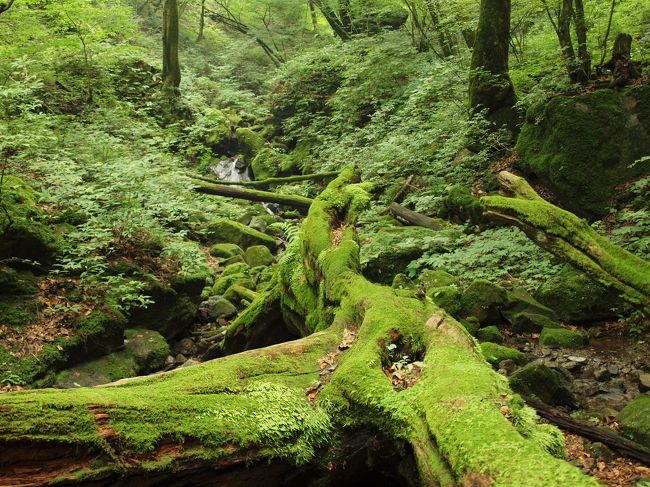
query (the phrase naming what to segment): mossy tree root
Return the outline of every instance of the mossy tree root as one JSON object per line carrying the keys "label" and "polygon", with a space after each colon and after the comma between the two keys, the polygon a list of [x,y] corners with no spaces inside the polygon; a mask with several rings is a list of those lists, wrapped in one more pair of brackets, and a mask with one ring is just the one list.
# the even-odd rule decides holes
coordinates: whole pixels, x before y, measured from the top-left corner
{"label": "mossy tree root", "polygon": [[599,283],[620,293],[621,297],[650,316],[650,263],[613,244],[608,240],[600,235],[584,220],[571,213],[549,203],[540,197],[524,179],[504,171],[497,176],[503,191],[512,197],[496,196],[487,196],[480,199],[485,216],[490,219],[521,228],[529,238],[543,248],[579,269]]}
{"label": "mossy tree root", "polygon": [[[556,428],[538,424],[536,414],[509,390],[506,379],[492,370],[465,329],[433,303],[400,296],[389,288],[368,282],[359,272],[359,249],[353,228],[357,214],[369,201],[368,186],[354,183],[355,172],[348,168],[315,200],[299,235],[287,249],[277,270],[277,287],[267,295],[258,295],[250,315],[262,316],[260,309],[279,300],[284,317],[305,339],[230,356],[168,374],[132,380],[110,387],[59,391],[43,390],[0,395],[0,448],[45,441],[90,448],[104,463],[86,461],[83,476],[156,474],[186,468],[193,461],[216,468],[245,460],[275,459],[300,465],[326,463],[335,470],[345,460],[338,455],[341,432],[366,430],[393,441],[396,449],[413,454],[420,485],[598,485],[563,459],[563,438]],[[391,356],[393,350],[420,361],[422,373],[401,391],[386,375],[387,365],[401,357]],[[12,470],[11,462],[4,461],[0,483],[23,469]],[[66,471],[60,477],[82,476]]]}

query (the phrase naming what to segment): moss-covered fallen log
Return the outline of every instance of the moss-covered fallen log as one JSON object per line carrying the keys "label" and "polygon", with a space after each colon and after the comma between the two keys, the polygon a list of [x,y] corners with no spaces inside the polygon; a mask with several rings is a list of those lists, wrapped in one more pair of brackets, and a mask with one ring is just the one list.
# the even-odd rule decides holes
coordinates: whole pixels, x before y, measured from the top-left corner
{"label": "moss-covered fallen log", "polygon": [[247,189],[221,185],[212,185],[208,186],[199,186],[194,188],[195,191],[201,193],[245,200],[280,204],[304,210],[308,209],[313,201],[312,199],[296,195],[288,195],[252,189]]}
{"label": "moss-covered fallen log", "polygon": [[339,172],[327,172],[322,173],[301,175],[296,175],[284,177],[273,177],[261,180],[247,181],[227,181],[196,175],[190,175],[191,178],[202,181],[208,182],[213,184],[230,186],[233,185],[244,187],[267,187],[272,185],[291,184],[296,182],[313,181],[319,181],[337,178]]}
{"label": "moss-covered fallen log", "polygon": [[439,230],[443,228],[443,224],[438,220],[416,212],[409,209],[397,203],[394,202],[389,205],[388,209],[393,216],[400,220],[412,225],[419,226],[433,230]]}
{"label": "moss-covered fallen log", "polygon": [[[270,460],[272,465],[320,466],[324,473],[342,471],[346,461],[341,444],[347,432],[368,431],[388,440],[406,462],[393,468],[421,485],[492,485],[501,486],[598,485],[564,460],[563,436],[554,427],[538,424],[534,411],[509,390],[506,379],[490,368],[465,328],[431,302],[400,296],[389,288],[368,282],[360,273],[359,252],[354,226],[357,214],[370,200],[365,184],[354,184],[354,171],[344,171],[313,203],[300,233],[283,255],[272,290],[256,297],[247,316],[231,334],[254,333],[264,309],[280,312],[285,326],[306,337],[300,340],[237,354],[171,373],[129,381],[109,387],[69,390],[40,390],[0,395],[0,484],[37,476],[37,467],[28,454],[46,444],[62,446],[55,473],[48,477],[74,481],[100,479],[106,484],[119,477],[154,477],[169,471],[181,476],[192,469],[226,470],[228,466]],[[401,360],[412,374],[400,383],[390,372],[390,364]],[[274,485],[271,475],[264,484]],[[83,456],[70,455],[71,448]]]}
{"label": "moss-covered fallen log", "polygon": [[529,238],[543,248],[579,269],[599,283],[618,292],[623,299],[650,315],[650,263],[613,244],[594,230],[586,221],[569,212],[555,206],[541,198],[524,179],[503,170],[498,177],[502,189],[508,196],[487,196],[480,199],[485,216],[490,219],[521,228]]}

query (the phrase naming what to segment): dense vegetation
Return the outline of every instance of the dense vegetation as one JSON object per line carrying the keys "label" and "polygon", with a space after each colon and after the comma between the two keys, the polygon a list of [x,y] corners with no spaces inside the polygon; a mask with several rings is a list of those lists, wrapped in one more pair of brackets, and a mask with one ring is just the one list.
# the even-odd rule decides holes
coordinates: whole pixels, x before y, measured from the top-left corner
{"label": "dense vegetation", "polygon": [[[87,446],[116,458],[140,461],[138,474],[182,470],[194,460],[222,467],[236,454],[237,462],[278,459],[303,467],[285,483],[318,479],[336,484],[351,481],[337,466],[350,451],[372,451],[379,478],[405,484],[516,485],[539,461],[538,485],[592,485],[565,461],[564,437],[550,425],[542,425],[514,391],[601,421],[619,412],[625,435],[648,447],[650,363],[642,350],[648,339],[650,232],[650,3],[629,1],[437,0],[9,0],[0,4],[0,386],[0,443],[52,441]],[[602,367],[584,345],[610,332],[637,356],[610,359],[627,371],[596,380]],[[54,471],[50,478],[86,480],[129,474],[104,458],[96,465]],[[76,389],[183,367],[151,394],[154,377],[123,388]],[[234,180],[255,194],[253,200],[219,197]],[[349,440],[360,431],[396,447],[391,452]],[[432,377],[434,368],[458,380],[456,397]],[[168,453],[161,453],[164,442],[184,443],[191,454]],[[443,422],[441,404],[469,403]],[[441,318],[432,329],[455,330],[443,339],[430,330],[431,316]],[[280,343],[303,337],[303,353]],[[18,392],[55,386],[72,391]],[[481,394],[497,408],[472,403]],[[219,357],[212,370],[195,364]],[[503,415],[516,427],[501,433]],[[111,422],[96,418],[110,407]],[[192,382],[206,398],[185,389]],[[529,185],[500,171],[525,176]],[[248,355],[237,352],[275,345]]]}

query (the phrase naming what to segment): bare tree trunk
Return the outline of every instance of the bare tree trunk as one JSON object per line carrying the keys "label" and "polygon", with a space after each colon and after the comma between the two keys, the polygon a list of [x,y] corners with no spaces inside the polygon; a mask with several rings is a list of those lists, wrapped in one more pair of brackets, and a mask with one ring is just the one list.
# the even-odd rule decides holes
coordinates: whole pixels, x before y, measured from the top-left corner
{"label": "bare tree trunk", "polygon": [[162,73],[163,81],[163,88],[170,93],[177,93],[181,78],[178,50],[179,34],[179,17],[177,0],[164,0],[163,11],[163,69]]}
{"label": "bare tree trunk", "polygon": [[314,0],[308,0],[308,3],[312,26],[314,33],[319,34],[319,30],[317,13],[315,3],[314,5]]}
{"label": "bare tree trunk", "polygon": [[575,7],[574,12],[575,29],[578,45],[578,52],[579,64],[577,68],[576,79],[578,83],[585,83],[591,78],[591,60],[587,44],[587,27],[585,21],[584,6],[582,0],[574,0]]}
{"label": "bare tree trunk", "polygon": [[515,109],[516,97],[513,85],[510,79],[508,65],[511,7],[511,0],[482,0],[478,28],[471,62],[470,85],[470,106],[473,112],[486,111],[486,117],[498,128],[505,127],[511,130],[513,135],[517,132],[519,119]]}
{"label": "bare tree trunk", "polygon": [[197,42],[198,42],[202,41],[204,37],[205,17],[205,0],[201,0],[201,8],[199,24],[199,32],[197,38]]}

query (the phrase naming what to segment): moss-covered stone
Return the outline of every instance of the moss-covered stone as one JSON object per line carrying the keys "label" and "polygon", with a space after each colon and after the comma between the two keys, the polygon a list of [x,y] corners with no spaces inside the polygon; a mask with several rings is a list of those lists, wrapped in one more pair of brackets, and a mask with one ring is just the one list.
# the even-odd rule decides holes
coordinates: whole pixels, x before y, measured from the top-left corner
{"label": "moss-covered stone", "polygon": [[476,335],[480,328],[480,323],[476,317],[471,316],[464,319],[458,320],[463,326],[472,336],[476,336]]}
{"label": "moss-covered stone", "polygon": [[8,267],[0,267],[0,324],[11,327],[15,327],[27,324],[36,321],[37,315],[41,307],[37,297],[37,287],[35,277],[29,272],[20,272]]}
{"label": "moss-covered stone", "polygon": [[4,211],[0,212],[0,232],[3,236],[0,240],[0,259],[13,258],[25,259],[37,262],[44,266],[51,265],[62,248],[63,244],[61,239],[49,224],[46,214],[36,205],[41,196],[32,188],[16,177],[6,175],[3,179],[2,194],[2,203],[11,219],[9,219]]}
{"label": "moss-covered stone", "polygon": [[237,309],[226,297],[216,296],[211,297],[205,302],[201,304],[201,312],[207,319],[214,320],[221,318],[229,318],[237,314]]}
{"label": "moss-covered stone", "polygon": [[527,396],[536,398],[547,404],[554,405],[570,405],[574,404],[575,400],[566,383],[565,384],[560,375],[547,366],[538,362],[534,362],[514,372],[509,380],[513,390]]}
{"label": "moss-covered stone", "polygon": [[582,348],[585,344],[585,338],[582,334],[563,328],[544,328],[540,336],[540,344],[552,348]]}
{"label": "moss-covered stone", "polygon": [[255,286],[254,282],[248,274],[239,273],[237,274],[232,274],[224,276],[222,275],[215,283],[210,294],[213,295],[223,295],[230,286],[237,284],[250,289],[254,290]]}
{"label": "moss-covered stone", "polygon": [[458,285],[461,280],[445,271],[439,270],[433,270],[427,269],[420,274],[419,279],[421,286],[426,290],[438,287],[454,285]]}
{"label": "moss-covered stone", "polygon": [[623,428],[624,434],[634,441],[650,448],[650,394],[645,393],[640,395],[625,406],[617,416],[617,420]]}
{"label": "moss-covered stone", "polygon": [[244,258],[246,262],[251,268],[270,265],[275,262],[275,258],[271,252],[266,246],[259,245],[257,246],[252,246],[247,249],[245,253]]}
{"label": "moss-covered stone", "polygon": [[269,148],[262,148],[251,162],[251,169],[256,180],[263,180],[282,175],[284,172],[283,168],[287,169],[291,167],[291,160],[288,155]]}
{"label": "moss-covered stone", "polygon": [[54,386],[65,388],[85,386],[94,386],[141,374],[146,374],[161,369],[164,365],[166,357],[170,354],[169,346],[163,337],[156,331],[141,329],[125,329],[124,349],[105,356],[79,365],[63,371],[57,374]]}
{"label": "moss-covered stone", "polygon": [[560,327],[559,319],[554,311],[538,302],[527,292],[521,288],[516,287],[508,292],[506,304],[501,311],[502,316],[512,325],[514,333],[533,332],[539,332],[545,327]]}
{"label": "moss-covered stone", "polygon": [[213,245],[210,249],[210,254],[214,257],[226,259],[239,255],[244,256],[244,251],[238,245],[231,243],[221,243]]}
{"label": "moss-covered stone", "polygon": [[455,285],[449,285],[447,286],[434,287],[427,290],[426,295],[436,304],[447,311],[449,313],[453,315],[457,314],[461,308],[462,293],[459,287]]}
{"label": "moss-covered stone", "polygon": [[263,137],[258,133],[249,128],[240,127],[236,130],[236,134],[239,150],[243,155],[246,161],[250,162],[254,159],[258,152],[263,149],[265,142]]}
{"label": "moss-covered stone", "polygon": [[407,265],[413,260],[422,256],[426,249],[436,238],[436,232],[420,227],[387,226],[380,228],[375,234],[361,235],[362,246],[361,251],[361,260],[364,275],[373,281],[390,284],[395,275],[404,271]]}
{"label": "moss-covered stone", "polygon": [[620,311],[624,309],[625,305],[615,292],[608,290],[584,274],[567,265],[555,276],[546,281],[537,291],[536,296],[539,301],[556,312],[559,318],[564,321],[578,322],[595,321],[617,317]]}
{"label": "moss-covered stone", "polygon": [[490,342],[499,344],[503,343],[503,337],[498,327],[493,325],[478,329],[476,333],[476,338],[481,342]]}
{"label": "moss-covered stone", "polygon": [[483,212],[478,198],[475,197],[467,187],[460,185],[454,185],[449,190],[443,202],[439,215],[444,218],[461,222],[468,222],[477,223],[481,222]]}
{"label": "moss-covered stone", "polygon": [[489,363],[494,366],[498,365],[502,360],[511,360],[520,365],[526,363],[526,355],[518,350],[495,343],[489,342],[482,342],[480,346],[482,354]]}
{"label": "moss-covered stone", "polygon": [[539,178],[551,188],[572,211],[591,217],[604,215],[609,202],[614,195],[617,186],[647,172],[650,168],[650,160],[635,164],[631,164],[650,152],[650,113],[642,107],[647,107],[650,99],[650,84],[619,91],[600,90],[576,96],[555,96],[543,108],[537,107],[527,114],[527,123],[523,126],[517,145],[521,167],[527,174]]}
{"label": "moss-covered stone", "polygon": [[234,263],[228,265],[224,268],[220,277],[226,277],[232,275],[241,274],[248,275],[250,268],[248,264],[240,262]]}
{"label": "moss-covered stone", "polygon": [[247,248],[254,245],[263,245],[274,251],[276,247],[276,243],[274,238],[270,236],[237,222],[224,218],[220,218],[209,224],[203,231],[203,237],[206,242],[210,244],[223,243],[231,243],[236,244],[242,248]]}
{"label": "moss-covered stone", "polygon": [[417,288],[417,284],[413,280],[403,273],[399,273],[394,277],[391,288],[396,289],[402,289],[413,290]]}
{"label": "moss-covered stone", "polygon": [[507,300],[507,294],[505,289],[489,281],[482,279],[477,279],[470,284],[463,294],[461,301],[461,308],[460,312],[462,316],[474,316],[478,318],[481,323],[493,324],[498,322],[500,318],[499,308],[505,304]]}

